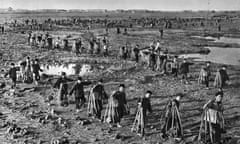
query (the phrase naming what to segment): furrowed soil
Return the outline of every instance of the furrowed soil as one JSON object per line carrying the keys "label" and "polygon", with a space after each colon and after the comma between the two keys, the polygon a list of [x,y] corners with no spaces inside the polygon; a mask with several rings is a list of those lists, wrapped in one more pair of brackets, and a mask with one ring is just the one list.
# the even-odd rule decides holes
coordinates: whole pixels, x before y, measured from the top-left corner
{"label": "furrowed soil", "polygon": [[[7,144],[15,144],[26,143],[33,144],[37,143],[46,144],[50,144],[53,139],[57,139],[63,137],[67,137],[71,143],[91,143],[102,144],[106,143],[121,144],[126,144],[130,143],[135,144],[174,144],[174,140],[162,140],[160,136],[161,127],[163,124],[163,111],[169,99],[174,98],[179,92],[184,94],[180,109],[184,132],[184,140],[179,143],[186,144],[196,143],[196,137],[199,131],[201,115],[203,106],[208,100],[213,98],[217,90],[213,86],[213,80],[217,69],[222,64],[212,64],[212,68],[213,72],[210,90],[206,90],[203,86],[198,84],[197,80],[200,69],[204,64],[204,62],[194,62],[190,69],[190,84],[184,84],[180,82],[180,78],[174,78],[171,76],[166,76],[148,69],[145,63],[137,64],[131,60],[123,61],[117,57],[119,47],[128,43],[134,46],[138,43],[142,49],[148,46],[153,39],[160,39],[158,29],[137,28],[133,28],[128,31],[128,34],[121,34],[117,35],[115,29],[110,29],[108,37],[110,41],[110,56],[106,58],[100,55],[95,55],[83,54],[78,57],[73,54],[69,51],[40,49],[27,45],[27,34],[16,33],[12,30],[0,35],[1,46],[0,49],[2,56],[0,63],[2,69],[1,74],[4,74],[11,62],[17,63],[29,56],[32,58],[39,58],[41,64],[60,63],[73,63],[88,64],[102,66],[102,70],[96,72],[92,75],[83,77],[84,79],[95,80],[103,78],[106,91],[108,95],[118,88],[118,84],[123,83],[126,85],[127,100],[129,104],[131,113],[122,120],[122,128],[110,128],[108,124],[100,122],[94,119],[87,117],[86,110],[87,104],[82,111],[76,114],[73,102],[67,107],[59,107],[57,103],[57,92],[51,88],[57,76],[51,76],[41,79],[39,87],[32,84],[18,83],[16,91],[14,95],[10,95],[10,80],[6,79],[1,76],[1,82],[5,82],[8,85],[0,90],[0,111],[2,114],[0,117],[0,143]],[[240,80],[240,66],[228,66],[228,72],[232,83],[224,89],[224,96],[223,101],[227,133],[223,137],[231,137],[232,144],[238,144],[240,137]],[[203,31],[199,30],[188,30],[174,29],[164,31],[164,36],[161,40],[161,45],[169,50],[170,54],[193,53],[206,53],[209,51],[203,46],[214,45],[211,41],[190,37],[196,35],[203,35]],[[151,99],[153,113],[149,114],[148,125],[146,129],[146,135],[143,139],[130,131],[135,117],[135,111],[137,106],[136,101],[147,89],[153,91],[153,96]],[[87,38],[90,34],[101,38],[105,31],[104,29],[93,29],[89,31],[84,30],[74,31],[67,30],[51,31],[50,34],[58,36],[66,35],[70,35],[83,38],[84,46],[87,47]],[[8,123],[14,123],[19,127],[26,128],[30,133],[22,136],[13,136],[6,131],[9,127]],[[85,86],[85,96],[87,97],[90,89],[93,85]],[[66,124],[62,125],[57,124],[59,117]],[[49,96],[54,96],[50,105],[48,102]],[[80,120],[87,120],[87,124],[82,125]],[[215,31],[207,31],[208,35],[216,33]],[[74,97],[70,96],[70,101],[74,101]],[[104,109],[102,114],[104,114],[106,104],[104,104]],[[229,30],[225,34],[230,35]],[[73,79],[77,76],[69,76]],[[220,43],[215,45],[221,46]]]}

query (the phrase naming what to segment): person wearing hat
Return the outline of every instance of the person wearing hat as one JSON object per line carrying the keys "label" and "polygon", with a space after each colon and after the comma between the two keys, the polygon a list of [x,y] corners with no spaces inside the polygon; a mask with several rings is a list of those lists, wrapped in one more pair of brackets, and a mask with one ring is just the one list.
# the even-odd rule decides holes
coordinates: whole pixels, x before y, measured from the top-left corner
{"label": "person wearing hat", "polygon": [[150,100],[150,98],[152,94],[152,92],[150,91],[146,91],[145,95],[138,99],[138,108],[142,108],[143,119],[143,123],[142,126],[143,124],[142,131],[137,133],[140,134],[138,135],[144,136],[145,132],[144,128],[145,128],[147,121],[147,111],[151,113],[152,113],[152,108]]}
{"label": "person wearing hat", "polygon": [[64,72],[62,72],[61,75],[61,77],[57,79],[57,80],[53,87],[59,89],[59,93],[58,100],[60,106],[67,106],[68,104],[68,83],[66,82],[72,81],[74,81],[66,77],[66,73]]}
{"label": "person wearing hat", "polygon": [[77,81],[76,82],[71,89],[69,93],[69,95],[72,95],[74,93],[75,99],[76,109],[78,113],[86,101],[84,94],[84,87],[85,85],[89,85],[93,82],[87,81],[82,81],[82,77],[78,77]]}
{"label": "person wearing hat", "polygon": [[[212,132],[210,131],[212,134],[212,138],[214,143],[219,144],[220,144],[221,139],[221,135],[224,131],[224,123],[223,110],[224,110],[222,102],[223,97],[223,93],[221,92],[220,92],[216,94],[214,99],[208,101],[203,107],[204,111],[208,113],[210,115],[207,115],[204,119],[209,122],[210,122],[210,126],[212,127]],[[209,132],[209,127],[208,130]]]}
{"label": "person wearing hat", "polygon": [[101,112],[103,108],[103,100],[109,99],[108,98],[108,97],[105,91],[104,87],[102,83],[103,83],[103,81],[101,78],[97,83],[92,89],[92,92],[91,90],[93,97],[94,95],[94,105],[95,103],[93,113],[96,118],[101,119]]}

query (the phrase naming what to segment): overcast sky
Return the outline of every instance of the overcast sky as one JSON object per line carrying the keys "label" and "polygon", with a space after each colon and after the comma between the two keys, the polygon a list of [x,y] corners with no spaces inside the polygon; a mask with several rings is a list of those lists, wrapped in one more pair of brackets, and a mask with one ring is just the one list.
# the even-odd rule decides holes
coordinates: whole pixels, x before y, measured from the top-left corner
{"label": "overcast sky", "polygon": [[141,9],[164,10],[218,10],[240,10],[240,0],[0,0],[0,7],[3,8],[13,7],[15,9],[112,9]]}

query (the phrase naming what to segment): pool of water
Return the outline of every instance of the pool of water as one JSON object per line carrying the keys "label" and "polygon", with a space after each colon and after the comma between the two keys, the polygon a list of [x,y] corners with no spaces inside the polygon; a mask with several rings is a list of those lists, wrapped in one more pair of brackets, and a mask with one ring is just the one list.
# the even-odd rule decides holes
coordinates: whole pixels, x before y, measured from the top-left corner
{"label": "pool of water", "polygon": [[193,38],[197,38],[202,39],[211,40],[217,43],[221,43],[232,44],[240,44],[240,38],[225,37],[220,37],[218,38],[209,36],[205,37],[201,36],[192,36]]}
{"label": "pool of water", "polygon": [[[192,58],[196,61],[211,61],[211,62],[224,64],[231,65],[240,65],[240,48],[230,48],[212,47],[205,47],[208,48],[211,52],[208,54],[197,54],[199,53],[191,54],[184,54],[180,55],[180,57],[185,58]],[[233,44],[240,44],[240,38],[222,37],[217,38],[208,36],[209,37],[196,36],[192,36],[193,38],[197,38],[202,39],[211,40],[214,42],[218,43]]]}
{"label": "pool of water", "polygon": [[93,73],[95,68],[96,70],[96,67],[94,67],[88,64],[77,64],[71,63],[69,64],[54,64],[48,65],[50,64],[44,65],[42,65],[41,68],[43,71],[42,73],[49,75],[61,75],[61,72],[65,72],[68,75],[77,75],[81,76],[94,74]]}
{"label": "pool of water", "polygon": [[206,47],[212,51],[208,54],[183,54],[178,56],[181,58],[193,58],[195,62],[196,61],[211,61],[211,62],[224,64],[231,65],[236,65],[240,66],[240,48],[228,48],[210,47]]}

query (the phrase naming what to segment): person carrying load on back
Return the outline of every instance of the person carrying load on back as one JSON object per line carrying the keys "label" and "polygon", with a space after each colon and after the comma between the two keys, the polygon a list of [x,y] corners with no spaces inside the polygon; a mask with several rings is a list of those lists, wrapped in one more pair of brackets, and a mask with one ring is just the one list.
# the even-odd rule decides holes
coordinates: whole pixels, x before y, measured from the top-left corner
{"label": "person carrying load on back", "polygon": [[125,86],[124,84],[120,84],[119,89],[118,91],[114,91],[112,95],[109,98],[108,104],[107,107],[104,118],[104,122],[105,121],[112,124],[110,125],[113,126],[115,125],[120,128],[121,127],[123,127],[120,125],[121,119],[122,119],[124,115],[128,114],[128,108],[126,99]]}
{"label": "person carrying load on back", "polygon": [[145,94],[145,95],[138,99],[138,105],[136,117],[134,121],[134,122],[133,126],[132,131],[136,130],[134,128],[135,126],[138,134],[138,135],[143,136],[144,136],[145,132],[145,130],[147,123],[147,111],[151,113],[152,113],[152,108],[150,100],[150,98],[152,94],[152,92],[151,91],[147,91]]}
{"label": "person carrying load on back", "polygon": [[[211,141],[211,143],[221,144],[221,134],[225,132],[224,127],[224,121],[223,112],[224,110],[222,102],[223,97],[223,93],[219,92],[220,93],[217,93],[214,99],[208,101],[203,107],[204,110],[203,121],[205,121],[205,129],[207,130],[205,133],[206,136],[208,134],[210,139],[205,140],[207,141]],[[201,138],[201,134],[199,138],[200,140]],[[201,133],[201,130],[200,131]]]}
{"label": "person carrying load on back", "polygon": [[92,88],[89,96],[88,107],[88,115],[92,115],[96,118],[100,120],[101,120],[101,112],[103,108],[103,101],[107,99],[108,99],[107,95],[104,88],[103,83],[102,85],[103,80],[101,78],[96,85]]}
{"label": "person carrying load on back", "polygon": [[165,123],[162,129],[162,137],[165,138],[170,136],[171,137],[178,138],[182,138],[183,136],[183,130],[182,126],[181,119],[179,111],[180,101],[183,96],[182,94],[178,94],[178,96],[174,99],[169,101],[169,102],[166,107],[165,118]]}

